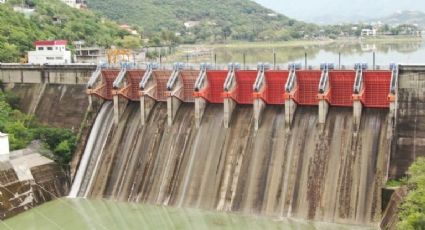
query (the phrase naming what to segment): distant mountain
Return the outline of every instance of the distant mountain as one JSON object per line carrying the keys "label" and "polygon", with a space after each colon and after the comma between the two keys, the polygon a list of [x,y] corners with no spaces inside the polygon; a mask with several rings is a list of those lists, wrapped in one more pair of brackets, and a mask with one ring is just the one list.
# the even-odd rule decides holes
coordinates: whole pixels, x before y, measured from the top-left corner
{"label": "distant mountain", "polygon": [[375,20],[376,21],[380,21],[383,23],[392,25],[411,24],[416,24],[422,28],[425,28],[425,13],[420,11],[401,11],[390,15],[386,17]]}
{"label": "distant mountain", "polygon": [[250,0],[118,0],[87,0],[89,9],[96,11],[113,20],[120,22],[137,26],[142,30],[144,35],[152,38],[157,34],[161,37],[166,32],[171,32],[174,34],[178,34],[187,39],[202,40],[217,40],[230,38],[238,40],[264,40],[292,38],[298,36],[295,32],[302,31],[311,31],[313,28],[305,28],[306,24],[289,18],[270,9],[268,9]]}
{"label": "distant mountain", "polygon": [[311,22],[313,22],[319,25],[334,25],[350,23],[354,23],[363,22],[371,19],[370,16],[362,12],[354,12],[350,14],[338,13],[326,14],[318,16],[311,16],[310,18],[306,19],[306,21]]}
{"label": "distant mountain", "polygon": [[253,0],[273,10],[286,15],[292,18],[309,22],[323,24],[355,23],[360,22],[366,22],[370,20],[385,17],[397,11],[412,10],[425,12],[425,5],[423,0],[356,0],[352,1],[334,0],[321,0],[319,1],[307,0],[285,1],[279,0]]}

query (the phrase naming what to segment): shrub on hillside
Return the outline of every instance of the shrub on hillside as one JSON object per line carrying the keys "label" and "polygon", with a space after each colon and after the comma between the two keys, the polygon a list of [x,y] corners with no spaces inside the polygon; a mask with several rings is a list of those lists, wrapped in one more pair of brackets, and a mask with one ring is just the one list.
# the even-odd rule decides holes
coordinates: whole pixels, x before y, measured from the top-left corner
{"label": "shrub on hillside", "polygon": [[399,209],[399,216],[400,220],[397,226],[398,229],[403,230],[421,230],[425,229],[425,158],[421,157],[409,168],[409,177],[407,181],[407,184],[409,192],[405,200]]}
{"label": "shrub on hillside", "polygon": [[11,150],[18,150],[26,147],[34,140],[40,140],[48,150],[53,152],[55,161],[61,164],[68,164],[76,147],[77,140],[76,136],[71,130],[58,128],[47,127],[39,124],[34,117],[23,113],[9,103],[15,104],[19,101],[16,96],[10,93],[6,93],[0,90],[0,132],[9,134],[10,146]]}

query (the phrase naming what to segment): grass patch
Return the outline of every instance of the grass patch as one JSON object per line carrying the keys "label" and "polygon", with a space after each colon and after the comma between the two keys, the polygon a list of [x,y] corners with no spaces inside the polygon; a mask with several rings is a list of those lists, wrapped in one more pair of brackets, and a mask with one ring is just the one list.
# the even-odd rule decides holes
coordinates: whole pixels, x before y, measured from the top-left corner
{"label": "grass patch", "polygon": [[400,179],[392,179],[387,181],[386,186],[392,188],[396,188],[406,185],[407,181],[406,178],[402,178]]}

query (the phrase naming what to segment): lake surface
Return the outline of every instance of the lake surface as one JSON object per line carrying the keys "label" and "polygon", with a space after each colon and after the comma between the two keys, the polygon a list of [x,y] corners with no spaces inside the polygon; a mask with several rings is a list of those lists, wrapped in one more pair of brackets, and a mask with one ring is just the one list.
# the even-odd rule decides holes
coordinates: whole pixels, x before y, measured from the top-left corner
{"label": "lake surface", "polygon": [[194,209],[181,209],[148,205],[132,203],[125,203],[103,200],[71,199],[63,198],[45,204],[2,222],[0,220],[0,229],[23,229],[27,230],[36,229],[50,230],[51,229],[102,229],[106,230],[119,229],[192,229],[196,230],[203,229],[258,229],[263,230],[267,229],[304,230],[326,229],[333,230],[356,229],[361,230],[375,228],[324,223],[310,222],[300,220],[288,219],[278,220],[267,218],[239,216],[234,214],[219,213],[215,212],[202,211]]}
{"label": "lake surface", "polygon": [[300,63],[305,66],[305,55],[307,52],[307,65],[318,66],[322,63],[333,63],[337,66],[354,66],[355,63],[368,63],[371,67],[373,64],[373,55],[375,52],[375,64],[386,67],[391,63],[408,64],[425,64],[425,39],[416,38],[405,40],[379,40],[375,41],[367,40],[358,40],[311,43],[313,42],[295,43],[259,44],[253,43],[212,46],[181,46],[177,54],[167,60],[169,62],[187,62],[195,64],[204,62],[215,63],[221,65],[232,62],[239,62],[242,66],[245,61],[247,66],[254,66],[259,62],[273,63],[275,58],[277,65],[286,67],[288,63]]}

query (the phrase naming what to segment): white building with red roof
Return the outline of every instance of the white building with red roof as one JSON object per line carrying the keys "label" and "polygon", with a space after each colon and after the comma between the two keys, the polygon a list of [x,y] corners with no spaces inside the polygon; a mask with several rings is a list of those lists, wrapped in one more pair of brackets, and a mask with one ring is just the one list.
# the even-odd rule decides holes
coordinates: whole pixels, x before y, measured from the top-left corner
{"label": "white building with red roof", "polygon": [[9,142],[8,135],[0,132],[0,161],[7,161],[9,158]]}
{"label": "white building with red roof", "polygon": [[66,50],[67,40],[52,40],[50,41],[36,41],[34,44],[37,50],[28,52],[28,63],[33,64],[66,64],[71,63],[71,51]]}

